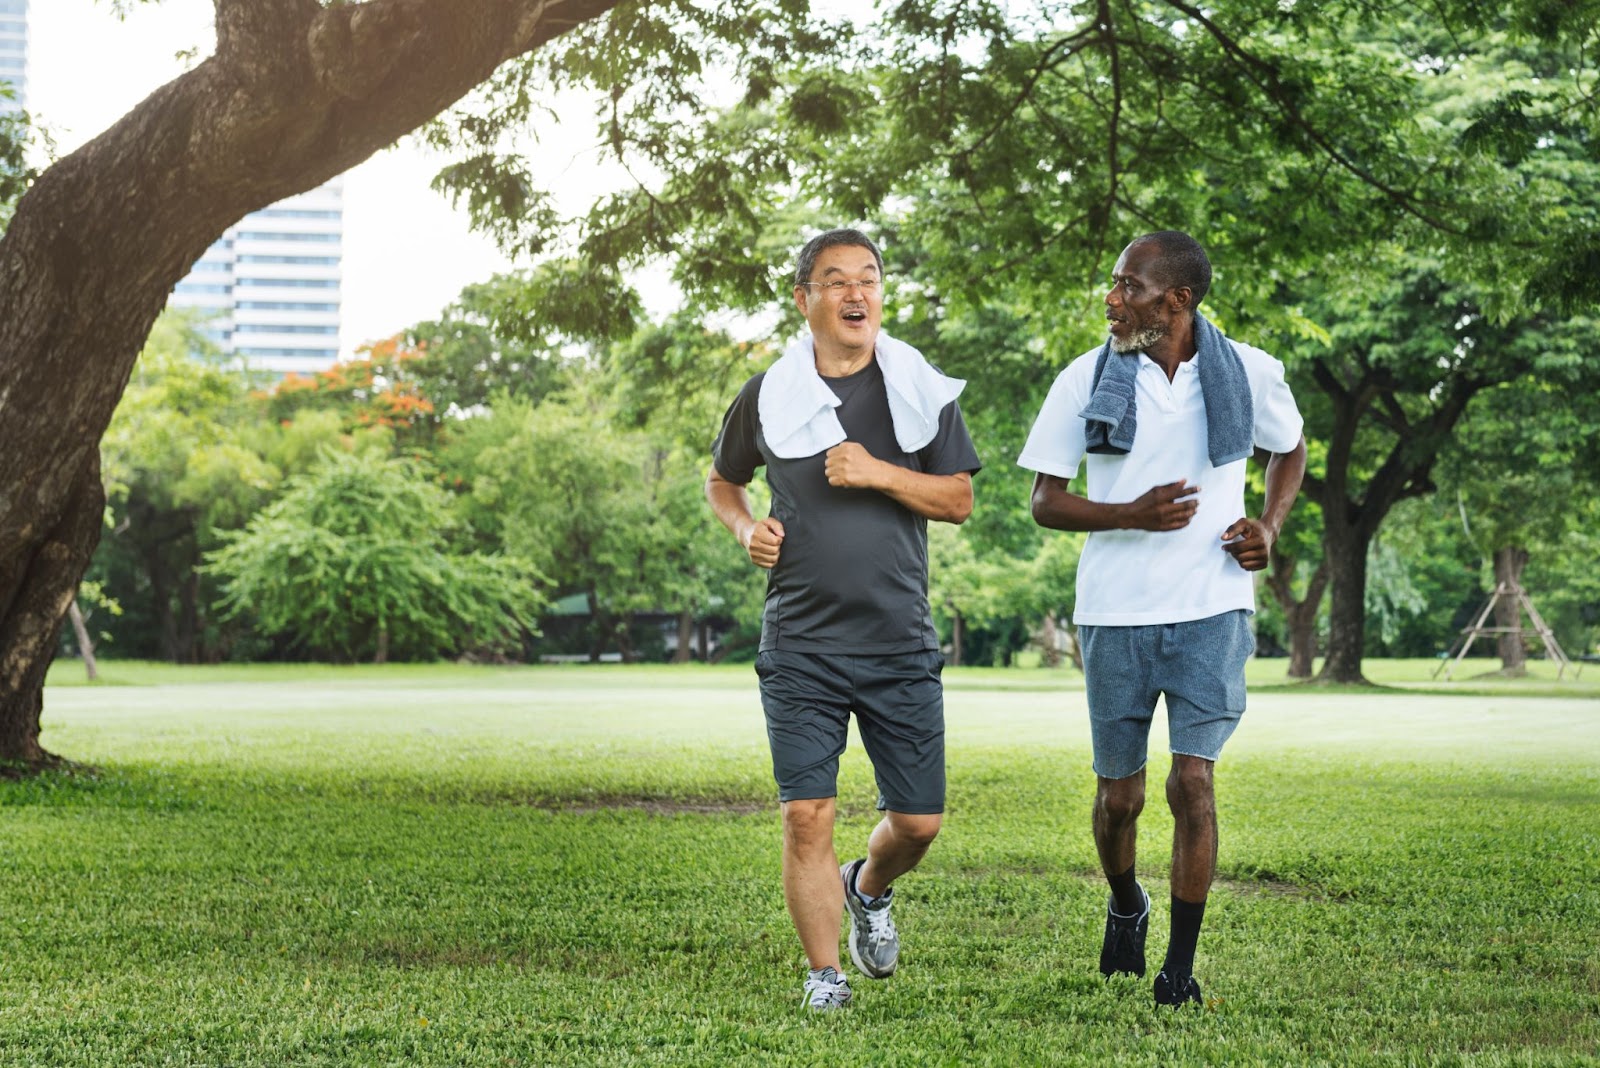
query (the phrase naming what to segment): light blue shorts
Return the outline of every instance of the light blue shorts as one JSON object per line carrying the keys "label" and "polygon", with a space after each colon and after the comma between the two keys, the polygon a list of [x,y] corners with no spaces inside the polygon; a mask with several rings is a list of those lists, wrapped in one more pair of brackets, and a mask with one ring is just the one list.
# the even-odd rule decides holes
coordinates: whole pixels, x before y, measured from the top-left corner
{"label": "light blue shorts", "polygon": [[1079,628],[1092,730],[1094,771],[1103,778],[1118,779],[1135,774],[1146,765],[1148,737],[1158,696],[1166,697],[1171,752],[1216,761],[1244,711],[1246,700],[1244,667],[1255,646],[1245,609],[1189,622],[1140,626],[1083,626]]}

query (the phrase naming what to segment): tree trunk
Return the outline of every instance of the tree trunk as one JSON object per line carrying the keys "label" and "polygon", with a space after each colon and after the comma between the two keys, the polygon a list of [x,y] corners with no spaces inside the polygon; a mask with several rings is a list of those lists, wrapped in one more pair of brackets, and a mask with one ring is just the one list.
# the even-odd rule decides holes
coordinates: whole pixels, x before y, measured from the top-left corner
{"label": "tree trunk", "polygon": [[97,542],[103,520],[105,500],[96,449],[85,449],[84,465],[77,473],[60,519],[38,539],[37,548],[26,557],[8,557],[0,568],[0,586],[10,594],[0,619],[0,755],[0,762],[14,770],[33,771],[63,763],[60,758],[42,749],[39,742],[43,681],[57,650],[59,629]]}
{"label": "tree trunk", "polygon": [[611,643],[614,630],[614,623],[606,613],[602,613],[596,592],[592,589],[586,592],[586,598],[590,614],[591,642],[588,657],[590,663],[599,663],[602,656]]}
{"label": "tree trunk", "polygon": [[1287,619],[1289,642],[1289,665],[1286,673],[1288,678],[1302,680],[1310,679],[1313,673],[1316,650],[1315,613],[1304,616],[1294,616]]}
{"label": "tree trunk", "polygon": [[1324,563],[1327,567],[1332,591],[1330,607],[1327,657],[1317,679],[1326,682],[1368,684],[1361,670],[1365,632],[1365,596],[1369,539],[1353,524],[1342,524],[1331,517],[1331,510],[1325,509]]}
{"label": "tree trunk", "polygon": [[44,171],[21,198],[0,248],[0,568],[0,758],[38,766],[52,759],[38,745],[43,679],[54,653],[57,630],[100,534],[97,446],[128,380],[138,352],[173,287],[208,246],[239,218],[342,173],[445,110],[502,64],[611,9],[617,0],[382,0],[325,6],[315,0],[215,0],[216,54],[156,91],[108,130]]}
{"label": "tree trunk", "polygon": [[94,654],[94,646],[87,628],[85,617],[75,597],[69,604],[69,615],[88,680],[93,682],[98,678],[97,666]]}
{"label": "tree trunk", "polygon": [[1078,639],[1076,629],[1069,624],[1066,629],[1065,636],[1066,654],[1075,668],[1081,672],[1083,671],[1083,662],[1081,645]]}
{"label": "tree trunk", "polygon": [[1049,668],[1059,667],[1062,660],[1057,623],[1053,613],[1046,613],[1041,624],[1040,641],[1042,666]]}
{"label": "tree trunk", "polygon": [[160,544],[147,546],[144,553],[145,568],[150,585],[151,603],[155,611],[157,632],[162,660],[178,663],[176,618],[172,609],[172,598],[169,586],[168,572]]}
{"label": "tree trunk", "polygon": [[[1526,677],[1526,655],[1522,625],[1523,610],[1519,598],[1512,594],[1498,598],[1494,609],[1495,627],[1508,629],[1497,635],[1498,654],[1502,662],[1501,674],[1507,677]],[[1521,588],[1521,577],[1529,557],[1528,550],[1518,546],[1504,546],[1496,549],[1493,556],[1494,576],[1497,588],[1516,590]]]}
{"label": "tree trunk", "polygon": [[196,569],[201,561],[190,560],[188,574],[179,587],[179,608],[177,633],[179,657],[176,662],[186,664],[199,663],[198,644],[200,629],[200,574]]}
{"label": "tree trunk", "polygon": [[687,608],[679,612],[677,624],[677,643],[673,658],[674,663],[689,663],[692,659],[692,643],[694,635],[694,621],[693,612]]}
{"label": "tree trunk", "polygon": [[952,625],[951,654],[949,660],[950,666],[961,666],[963,658],[964,619],[961,613],[957,611],[952,613]]}
{"label": "tree trunk", "polygon": [[696,629],[698,655],[702,663],[710,663],[710,629],[709,622],[702,618],[698,623]]}
{"label": "tree trunk", "polygon": [[377,632],[375,652],[373,660],[374,664],[386,664],[388,659],[390,639],[390,634],[386,625],[380,624]]}
{"label": "tree trunk", "polygon": [[1266,585],[1284,614],[1289,636],[1290,655],[1287,676],[1294,679],[1309,679],[1312,675],[1316,647],[1316,621],[1328,583],[1330,571],[1325,559],[1320,562],[1308,581],[1304,598],[1297,598],[1293,591],[1293,576],[1298,567],[1296,558],[1281,554],[1274,548],[1271,559],[1271,566],[1266,578]]}

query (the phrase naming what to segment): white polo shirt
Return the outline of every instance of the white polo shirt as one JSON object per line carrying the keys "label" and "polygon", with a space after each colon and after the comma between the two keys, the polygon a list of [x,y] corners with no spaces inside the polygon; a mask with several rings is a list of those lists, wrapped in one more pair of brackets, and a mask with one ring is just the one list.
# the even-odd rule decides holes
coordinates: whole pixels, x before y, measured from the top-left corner
{"label": "white polo shirt", "polygon": [[[1087,498],[1112,504],[1132,501],[1156,486],[1181,480],[1199,488],[1197,511],[1188,526],[1172,531],[1115,530],[1090,532],[1079,562],[1074,624],[1123,626],[1186,622],[1238,609],[1255,611],[1254,580],[1223,548],[1222,533],[1243,515],[1247,459],[1214,468],[1209,461],[1206,412],[1195,358],[1180,365],[1171,383],[1159,365],[1141,352],[1136,380],[1136,431],[1132,449],[1125,455],[1087,454]],[[1054,381],[1017,462],[1025,468],[1067,479],[1075,477],[1086,454],[1085,421],[1077,414],[1088,404],[1099,347],[1074,360]],[[1285,379],[1282,362],[1253,347],[1232,341],[1246,372],[1253,400],[1253,446],[1277,453],[1290,452],[1299,441],[1304,424]]]}

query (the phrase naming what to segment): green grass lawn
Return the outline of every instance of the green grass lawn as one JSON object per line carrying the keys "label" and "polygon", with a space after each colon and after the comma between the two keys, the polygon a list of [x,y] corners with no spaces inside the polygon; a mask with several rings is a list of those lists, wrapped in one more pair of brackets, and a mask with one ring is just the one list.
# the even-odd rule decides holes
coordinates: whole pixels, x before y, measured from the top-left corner
{"label": "green grass lawn", "polygon": [[[1146,982],[1104,982],[1095,970],[1105,897],[1086,823],[1092,789],[1081,679],[1070,671],[949,671],[950,799],[946,829],[923,868],[901,881],[896,911],[905,944],[900,974],[882,984],[860,979],[851,1009],[819,1020],[797,1011],[803,963],[779,893],[776,813],[753,674],[748,668],[216,668],[105,664],[106,684],[83,686],[77,665],[59,664],[46,695],[45,745],[98,770],[0,785],[0,927],[0,1065],[1229,1064],[1600,1065],[1600,702],[1596,679],[1430,682],[1431,662],[1369,663],[1375,693],[1281,686],[1282,660],[1251,665],[1258,693],[1218,772],[1223,850],[1197,966],[1209,1000],[1203,1012],[1156,1011]],[[840,854],[856,856],[874,819],[870,770],[854,745],[842,768]],[[1161,904],[1171,826],[1155,788],[1142,830],[1141,875]],[[1152,920],[1152,957],[1165,947],[1166,908]]]}

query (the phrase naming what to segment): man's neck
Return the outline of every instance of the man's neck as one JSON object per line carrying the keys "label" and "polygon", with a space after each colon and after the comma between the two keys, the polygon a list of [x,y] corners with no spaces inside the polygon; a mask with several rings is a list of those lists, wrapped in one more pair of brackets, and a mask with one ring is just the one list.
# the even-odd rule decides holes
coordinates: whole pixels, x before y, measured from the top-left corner
{"label": "man's neck", "polygon": [[872,360],[875,349],[875,343],[861,348],[822,345],[814,343],[815,366],[820,376],[827,378],[841,378],[855,373],[865,368]]}
{"label": "man's neck", "polygon": [[1162,369],[1171,382],[1174,378],[1178,367],[1193,358],[1197,353],[1193,320],[1189,318],[1176,323],[1168,334],[1144,350],[1146,355]]}

